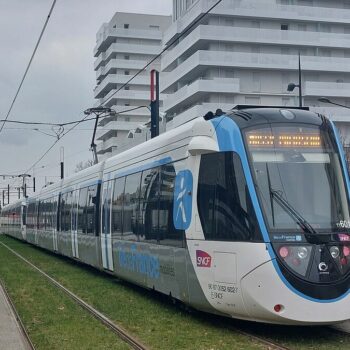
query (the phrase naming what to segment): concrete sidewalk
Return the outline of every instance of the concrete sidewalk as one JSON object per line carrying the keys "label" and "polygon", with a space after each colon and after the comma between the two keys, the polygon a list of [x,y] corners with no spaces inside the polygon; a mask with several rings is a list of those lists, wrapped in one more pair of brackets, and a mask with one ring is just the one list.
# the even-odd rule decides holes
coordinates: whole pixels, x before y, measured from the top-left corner
{"label": "concrete sidewalk", "polygon": [[7,299],[3,289],[0,284],[0,350],[27,350],[31,349],[31,348],[25,339],[21,330],[20,326],[17,321],[16,317]]}

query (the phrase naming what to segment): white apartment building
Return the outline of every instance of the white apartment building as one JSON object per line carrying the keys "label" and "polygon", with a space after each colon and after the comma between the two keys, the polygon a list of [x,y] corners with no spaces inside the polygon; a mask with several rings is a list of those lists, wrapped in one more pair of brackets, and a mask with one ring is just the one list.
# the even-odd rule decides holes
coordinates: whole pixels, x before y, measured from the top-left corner
{"label": "white apartment building", "polygon": [[[160,70],[160,59],[158,59],[120,91],[116,91],[161,51],[162,32],[171,24],[171,16],[150,15],[127,13],[116,13],[110,21],[102,25],[96,36],[96,45],[94,49],[96,78],[97,84],[94,90],[94,96],[97,100],[96,105],[108,101],[103,106],[112,108],[117,112],[122,112],[140,106],[148,106],[150,102],[150,70],[155,69]],[[130,130],[136,129],[140,124],[144,124],[150,117],[150,112],[146,107],[124,113],[112,118],[103,118],[100,122],[96,134],[97,152],[101,159],[109,156],[113,153],[117,153],[126,141]]]}
{"label": "white apartment building", "polygon": [[317,98],[324,96],[335,102],[350,106],[350,0],[224,0],[181,38],[175,39],[218,0],[173,0],[173,23],[166,31],[163,38],[163,46],[177,40],[162,57],[161,68],[166,73],[161,82],[161,91],[168,95],[164,102],[164,110],[173,120],[168,124],[171,127],[204,114],[209,110],[220,108],[227,110],[238,104],[287,105],[298,106],[298,87],[292,92],[287,92],[288,83],[298,84],[298,51],[301,55],[303,104],[329,116],[336,122],[342,133],[350,140],[350,117],[350,110],[320,103]]}

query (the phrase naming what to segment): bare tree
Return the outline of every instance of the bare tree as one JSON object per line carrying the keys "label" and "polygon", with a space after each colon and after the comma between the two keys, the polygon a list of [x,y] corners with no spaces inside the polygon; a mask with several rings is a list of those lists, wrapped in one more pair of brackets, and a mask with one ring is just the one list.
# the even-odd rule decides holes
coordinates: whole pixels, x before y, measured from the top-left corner
{"label": "bare tree", "polygon": [[74,172],[76,173],[87,168],[93,166],[91,165],[95,165],[94,164],[93,160],[88,160],[84,162],[82,161],[81,161],[75,165],[77,166],[76,167]]}

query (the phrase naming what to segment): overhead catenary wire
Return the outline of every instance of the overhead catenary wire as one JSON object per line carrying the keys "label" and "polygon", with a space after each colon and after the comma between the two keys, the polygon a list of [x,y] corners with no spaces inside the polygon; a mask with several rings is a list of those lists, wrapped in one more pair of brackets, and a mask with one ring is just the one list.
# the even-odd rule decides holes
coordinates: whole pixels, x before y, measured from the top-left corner
{"label": "overhead catenary wire", "polygon": [[171,48],[179,39],[185,35],[196,25],[207,15],[218,5],[222,2],[222,0],[218,0],[205,12],[201,15],[189,26],[182,32],[177,36],[158,54],[152,59],[143,67],[138,71],[128,80],[122,85],[105,100],[98,106],[100,107],[104,106],[111,98],[125,87],[134,79],[140,74],[154,62],[165,52]]}
{"label": "overhead catenary wire", "polygon": [[11,112],[16,101],[23,84],[28,72],[35,55],[42,38],[45,31],[50,18],[56,3],[56,0],[53,0],[53,2],[50,9],[38,39],[25,71],[18,88],[16,92],[6,116],[0,129],[0,133],[1,133],[8,118]]}
{"label": "overhead catenary wire", "polygon": [[[84,120],[78,120],[61,123],[41,122],[31,121],[11,120],[6,120],[6,123],[11,123],[29,125],[35,125],[56,126],[64,126],[71,125],[77,123],[85,122],[96,119],[96,117],[90,117],[92,118],[87,118]],[[137,106],[135,107],[117,112],[116,111],[117,116],[119,114],[124,114],[128,112],[143,108],[150,108],[147,106]],[[4,122],[5,120],[0,118],[0,122]]]}
{"label": "overhead catenary wire", "polygon": [[[151,65],[157,59],[165,52],[171,48],[178,40],[180,38],[186,34],[196,25],[208,14],[218,5],[222,2],[222,0],[218,0],[205,12],[201,15],[188,27],[176,37],[158,54],[152,59],[143,67],[115,91],[115,92],[99,105],[100,108],[106,103],[116,94],[120,91],[126,86],[134,79]],[[95,120],[95,117],[87,119],[88,115],[82,119],[78,121],[74,121],[65,123],[49,123],[35,124],[38,125],[52,125],[61,126],[74,124],[74,126],[60,136],[43,154],[26,172],[28,172],[36,166],[50,151],[60,140],[78,125],[83,122],[86,122],[90,120]],[[128,110],[117,112],[118,115],[124,113],[141,108],[149,108],[146,106],[137,106],[139,107],[132,108]],[[14,122],[18,122],[22,124],[30,123],[31,122],[17,121],[11,121]],[[2,127],[3,127],[7,119],[4,122]]]}

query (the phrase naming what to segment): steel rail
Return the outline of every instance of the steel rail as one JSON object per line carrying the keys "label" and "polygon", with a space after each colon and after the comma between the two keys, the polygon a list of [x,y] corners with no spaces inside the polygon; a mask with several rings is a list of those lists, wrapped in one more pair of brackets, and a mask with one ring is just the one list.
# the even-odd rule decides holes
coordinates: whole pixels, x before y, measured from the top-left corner
{"label": "steel rail", "polygon": [[19,315],[15,306],[10,296],[4,283],[2,279],[0,279],[0,286],[2,289],[6,299],[14,315],[19,326],[19,327],[26,349],[31,350],[35,350],[35,347],[30,338]]}
{"label": "steel rail", "polygon": [[57,281],[35,265],[1,241],[0,244],[2,245],[16,256],[42,275],[47,278],[48,281],[67,294],[73,300],[106,326],[112,330],[116,334],[124,341],[130,345],[133,349],[140,350],[148,350],[148,348],[138,340],[134,337],[130,335],[127,331],[120,326],[116,324],[106,316],[87,303]]}
{"label": "steel rail", "polygon": [[263,344],[266,345],[269,350],[291,350],[291,349],[275,342],[262,337],[255,334],[254,333],[243,330],[241,328],[234,326],[231,328],[238,333],[250,338],[251,339]]}

